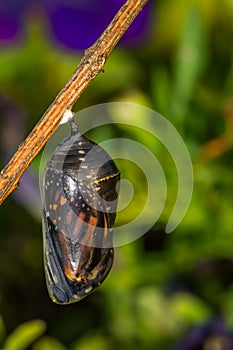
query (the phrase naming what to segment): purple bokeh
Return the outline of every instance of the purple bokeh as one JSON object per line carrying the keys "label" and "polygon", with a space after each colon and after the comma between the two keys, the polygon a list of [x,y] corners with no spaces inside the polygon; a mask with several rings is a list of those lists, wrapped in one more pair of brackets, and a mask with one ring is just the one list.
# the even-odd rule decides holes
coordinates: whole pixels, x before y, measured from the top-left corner
{"label": "purple bokeh", "polygon": [[[22,38],[25,30],[27,21],[30,16],[39,16],[43,15],[43,23],[47,22],[48,36],[56,42],[68,48],[76,50],[82,50],[87,48],[93,44],[113,18],[116,13],[125,2],[124,0],[68,0],[43,0],[39,1],[33,0],[1,0],[0,5],[0,45],[13,43],[17,39]],[[152,11],[152,6],[150,1],[144,8],[132,24],[120,42],[128,45],[135,45],[140,44],[147,39],[149,35]]]}
{"label": "purple bokeh", "polygon": [[233,333],[227,330],[221,317],[217,317],[211,321],[207,324],[198,326],[189,332],[184,338],[184,339],[177,343],[171,350],[203,350],[201,349],[212,350],[216,349],[223,350],[233,350]]}
{"label": "purple bokeh", "polygon": [[17,39],[19,35],[23,33],[24,29],[23,24],[23,14],[29,1],[23,0],[1,0],[0,3],[0,43],[7,44],[13,40]]}

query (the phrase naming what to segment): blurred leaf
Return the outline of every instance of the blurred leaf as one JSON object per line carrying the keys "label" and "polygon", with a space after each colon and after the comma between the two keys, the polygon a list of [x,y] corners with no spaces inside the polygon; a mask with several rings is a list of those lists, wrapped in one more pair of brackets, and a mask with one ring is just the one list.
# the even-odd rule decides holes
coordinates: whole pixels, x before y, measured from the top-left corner
{"label": "blurred leaf", "polygon": [[47,336],[43,336],[42,338],[35,342],[37,343],[33,344],[33,350],[64,350],[68,349],[57,340],[54,338]]}
{"label": "blurred leaf", "polygon": [[222,296],[223,312],[224,318],[226,321],[227,326],[231,328],[232,330],[233,324],[233,287],[232,287],[223,295]]}
{"label": "blurred leaf", "polygon": [[[140,80],[144,79],[144,76],[142,68],[134,58],[135,57],[131,56],[127,50],[119,49],[113,51],[110,58],[107,62],[105,68],[105,74],[97,76],[89,88],[89,92],[92,96],[94,93],[99,100],[103,95],[107,95],[111,93],[124,90],[124,88],[133,87],[133,88],[137,85]],[[124,64],[120,64],[120,62],[124,62]],[[137,74],[134,73],[137,72]]]}
{"label": "blurred leaf", "polygon": [[169,305],[170,303],[170,311],[177,319],[186,324],[189,325],[197,323],[205,322],[209,317],[211,313],[211,312],[208,306],[200,299],[193,295],[187,293],[181,292],[183,293],[178,293],[173,296],[170,300]]}
{"label": "blurred leaf", "polygon": [[173,296],[166,296],[154,287],[142,287],[137,294],[138,326],[138,333],[141,337],[143,342],[147,342],[151,340],[166,336],[172,336],[177,333],[181,326],[185,327],[205,321],[209,318],[211,312],[208,306],[200,299],[188,293],[180,293]]}
{"label": "blurred leaf", "polygon": [[165,116],[168,115],[168,111],[170,110],[171,88],[171,83],[169,78],[168,71],[165,65],[161,66],[156,66],[154,70],[152,71],[151,76],[151,80],[152,96],[154,101],[154,105],[155,105],[158,112]]}
{"label": "blurred leaf", "polygon": [[143,287],[138,291],[136,300],[137,304],[138,322],[138,331],[143,341],[149,341],[149,338],[153,339],[158,338],[162,336],[168,336],[174,334],[177,330],[177,325],[176,320],[174,316],[170,311],[168,301],[160,290],[152,286],[146,286],[148,287]]}
{"label": "blurred leaf", "polygon": [[73,350],[88,350],[92,349],[99,350],[107,350],[111,348],[113,348],[109,346],[109,340],[105,337],[102,335],[97,333],[95,334],[88,334],[79,340],[72,349]]}
{"label": "blurred leaf", "polygon": [[[135,315],[134,301],[133,296],[133,292],[123,287],[122,290],[117,290],[114,299],[112,295],[108,295],[109,299],[109,307],[108,311],[110,315],[109,319],[112,321],[108,324],[109,330],[112,333],[113,337],[121,342],[127,342],[136,337],[137,331],[137,327],[138,327]],[[116,309],[116,299],[118,307]]]}
{"label": "blurred leaf", "polygon": [[45,331],[46,327],[46,325],[44,321],[40,320],[34,320],[22,324],[17,327],[8,337],[4,345],[4,350],[20,350],[27,349],[27,347],[35,341],[35,339],[39,337]]}
{"label": "blurred leaf", "polygon": [[188,105],[192,92],[192,90],[204,66],[206,59],[205,35],[200,20],[200,15],[197,9],[193,9],[191,8],[187,15],[181,38],[176,59],[174,63],[174,85],[173,94],[171,102],[171,110],[177,120],[182,120],[184,115],[187,111]]}
{"label": "blurred leaf", "polygon": [[2,344],[3,340],[5,337],[6,330],[4,322],[2,317],[0,314],[0,344]]}

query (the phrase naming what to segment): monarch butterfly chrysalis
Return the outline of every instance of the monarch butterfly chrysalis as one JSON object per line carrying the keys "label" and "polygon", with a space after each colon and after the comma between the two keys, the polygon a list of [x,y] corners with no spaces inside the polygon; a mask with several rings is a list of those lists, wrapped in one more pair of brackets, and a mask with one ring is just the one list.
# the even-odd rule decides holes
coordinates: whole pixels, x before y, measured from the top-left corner
{"label": "monarch butterfly chrysalis", "polygon": [[116,187],[120,177],[120,173],[114,162],[102,148],[79,133],[73,119],[69,122],[71,126],[71,134],[58,145],[48,161],[43,178],[43,224],[44,258],[46,282],[51,299],[58,304],[67,304],[78,301],[86,296],[102,283],[110,271],[113,262],[112,229],[115,219],[118,193]]}

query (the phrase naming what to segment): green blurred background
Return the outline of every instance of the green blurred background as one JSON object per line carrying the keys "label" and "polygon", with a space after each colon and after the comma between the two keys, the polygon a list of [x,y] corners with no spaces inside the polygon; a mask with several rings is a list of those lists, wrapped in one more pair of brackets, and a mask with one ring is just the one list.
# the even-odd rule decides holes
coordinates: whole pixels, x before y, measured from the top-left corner
{"label": "green blurred background", "polygon": [[[149,38],[137,46],[118,45],[107,62],[105,72],[94,80],[76,104],[75,111],[95,104],[112,101],[126,101],[148,106],[165,116],[176,128],[184,140],[192,158],[194,170],[194,192],[188,212],[179,227],[171,234],[167,235],[164,231],[176,194],[176,171],[168,171],[168,196],[165,210],[154,227],[141,239],[115,250],[115,260],[113,268],[103,285],[81,302],[66,306],[55,305],[49,299],[45,285],[43,266],[41,221],[40,217],[41,205],[38,199],[38,176],[40,156],[36,158],[28,171],[30,175],[25,192],[12,195],[2,205],[0,215],[1,220],[0,285],[0,347],[4,349],[62,350],[117,349],[171,349],[190,334],[191,330],[206,327],[216,320],[221,324],[221,332],[210,331],[207,336],[200,335],[199,347],[176,347],[185,350],[192,349],[223,350],[233,349],[232,337],[233,329],[233,239],[232,235],[233,219],[233,87],[233,0],[199,0],[193,1],[165,0],[154,2]],[[0,84],[1,106],[0,124],[1,142],[1,162],[3,166],[36,123],[76,68],[82,53],[66,50],[48,40],[43,25],[43,18],[29,16],[27,24],[28,37],[22,43],[0,49]],[[139,203],[145,194],[145,183],[136,180],[137,192],[130,213],[136,215]],[[118,133],[142,143],[143,139],[138,130],[106,130],[107,136]],[[162,146],[156,155],[165,167],[172,163]],[[124,175],[133,177],[134,169],[126,162],[122,162],[121,170]],[[97,142],[101,138],[101,129],[91,137]],[[220,337],[225,339],[229,347],[221,346]],[[210,347],[210,336],[216,340]],[[122,222],[127,218],[121,217]]]}

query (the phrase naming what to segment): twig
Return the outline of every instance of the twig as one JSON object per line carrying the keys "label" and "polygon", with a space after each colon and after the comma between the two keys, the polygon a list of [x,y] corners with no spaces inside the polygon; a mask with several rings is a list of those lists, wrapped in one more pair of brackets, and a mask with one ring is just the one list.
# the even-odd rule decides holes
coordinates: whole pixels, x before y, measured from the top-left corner
{"label": "twig", "polygon": [[17,151],[9,162],[0,173],[0,205],[12,191],[17,188],[21,176],[58,126],[62,116],[67,108],[71,108],[93,79],[102,71],[106,61],[115,46],[133,21],[148,1],[149,0],[127,0],[115,16],[111,22],[96,42],[91,47],[86,50],[82,59],[76,71],[68,82],[58,95],[32,131],[23,143],[19,147]]}

